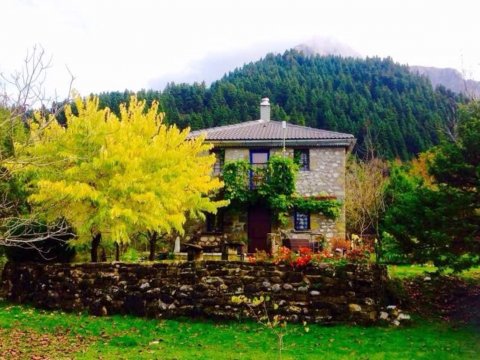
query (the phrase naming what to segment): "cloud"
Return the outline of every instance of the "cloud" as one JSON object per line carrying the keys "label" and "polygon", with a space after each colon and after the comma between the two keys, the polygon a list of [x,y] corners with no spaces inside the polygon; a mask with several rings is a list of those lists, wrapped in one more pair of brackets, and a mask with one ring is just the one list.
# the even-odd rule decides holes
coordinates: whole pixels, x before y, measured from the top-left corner
{"label": "cloud", "polygon": [[171,82],[180,83],[206,82],[207,86],[227,73],[250,62],[258,60],[269,53],[282,53],[286,50],[295,46],[296,41],[280,41],[278,42],[258,43],[247,48],[218,52],[212,52],[203,58],[189,63],[182,71],[173,73],[168,73],[152,79],[147,82],[151,89],[163,90],[167,83]]}
{"label": "cloud", "polygon": [[318,36],[314,36],[309,40],[301,44],[296,46],[295,49],[303,52],[308,55],[317,54],[322,56],[329,55],[334,55],[346,57],[362,57],[362,55],[351,47],[331,37]]}
{"label": "cloud", "polygon": [[361,54],[345,44],[331,37],[321,36],[315,36],[306,41],[297,40],[270,42],[258,43],[250,47],[220,52],[212,52],[201,59],[191,62],[180,72],[167,73],[148,81],[148,86],[153,89],[159,90],[163,90],[167,83],[171,82],[180,83],[185,83],[204,82],[208,85],[219,79],[224,75],[242,66],[247,63],[258,60],[269,53],[282,53],[289,49],[294,48],[307,54],[334,55],[361,57]]}

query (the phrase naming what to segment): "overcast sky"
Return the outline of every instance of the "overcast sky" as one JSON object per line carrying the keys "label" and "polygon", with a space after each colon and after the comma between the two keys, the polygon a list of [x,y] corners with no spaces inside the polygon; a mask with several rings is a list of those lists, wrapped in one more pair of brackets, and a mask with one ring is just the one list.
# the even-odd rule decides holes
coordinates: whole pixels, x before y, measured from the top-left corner
{"label": "overcast sky", "polygon": [[270,52],[280,52],[313,38],[328,38],[346,44],[362,55],[391,56],[395,61],[407,64],[457,68],[480,81],[480,32],[478,21],[480,7],[475,0],[437,1],[402,0],[396,1],[284,0],[242,0],[238,1],[180,0],[162,1],[134,0],[130,1],[80,0],[0,0],[0,72],[7,73],[20,67],[27,50],[38,43],[54,58],[48,76],[49,91],[56,89],[59,94],[66,92],[69,76],[65,66],[69,67],[76,78],[74,87],[83,95],[93,92],[156,87],[161,89],[167,81],[212,81],[228,70],[259,58]]}

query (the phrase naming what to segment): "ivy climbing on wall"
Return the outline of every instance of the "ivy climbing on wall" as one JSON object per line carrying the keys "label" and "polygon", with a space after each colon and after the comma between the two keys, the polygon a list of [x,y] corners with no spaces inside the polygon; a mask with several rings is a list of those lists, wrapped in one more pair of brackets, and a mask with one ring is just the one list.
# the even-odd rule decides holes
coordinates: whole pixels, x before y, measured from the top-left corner
{"label": "ivy climbing on wall", "polygon": [[[288,221],[288,213],[296,208],[301,211],[308,211],[314,213],[321,213],[328,218],[335,219],[340,215],[341,202],[334,197],[326,196],[300,197],[295,191],[295,183],[298,171],[298,166],[290,157],[272,156],[269,160],[266,167],[254,168],[245,160],[232,161],[225,164],[223,171],[223,179],[226,199],[230,200],[232,208],[238,211],[246,210],[250,206],[257,203],[264,203],[271,209],[275,219],[281,223]],[[253,188],[251,181],[252,177],[263,180]]]}

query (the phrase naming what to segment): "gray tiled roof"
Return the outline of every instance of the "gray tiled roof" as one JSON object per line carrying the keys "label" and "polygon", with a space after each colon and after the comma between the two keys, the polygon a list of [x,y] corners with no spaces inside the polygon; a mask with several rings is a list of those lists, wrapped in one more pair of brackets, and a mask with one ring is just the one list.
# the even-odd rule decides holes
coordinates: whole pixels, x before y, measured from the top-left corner
{"label": "gray tiled roof", "polygon": [[[206,140],[215,142],[226,141],[235,141],[282,140],[284,137],[284,132],[281,121],[271,121],[255,120],[236,124],[210,128],[191,132],[189,137],[195,137],[206,132]],[[286,140],[347,140],[347,142],[354,142],[354,135],[343,133],[324,130],[302,126],[287,123],[285,136]]]}

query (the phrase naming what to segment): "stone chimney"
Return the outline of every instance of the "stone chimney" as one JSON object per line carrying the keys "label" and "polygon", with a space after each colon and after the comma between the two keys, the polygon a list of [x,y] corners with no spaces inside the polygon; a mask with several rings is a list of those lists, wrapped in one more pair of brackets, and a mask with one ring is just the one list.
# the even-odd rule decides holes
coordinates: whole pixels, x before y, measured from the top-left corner
{"label": "stone chimney", "polygon": [[269,98],[265,97],[266,98],[262,98],[260,106],[260,120],[266,121],[270,121],[270,107]]}

